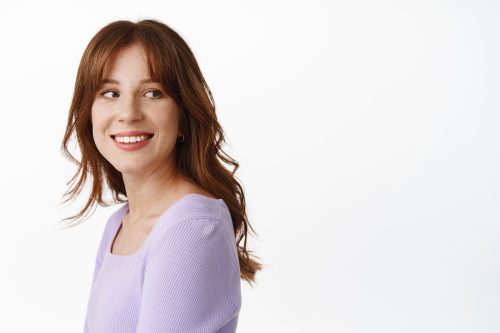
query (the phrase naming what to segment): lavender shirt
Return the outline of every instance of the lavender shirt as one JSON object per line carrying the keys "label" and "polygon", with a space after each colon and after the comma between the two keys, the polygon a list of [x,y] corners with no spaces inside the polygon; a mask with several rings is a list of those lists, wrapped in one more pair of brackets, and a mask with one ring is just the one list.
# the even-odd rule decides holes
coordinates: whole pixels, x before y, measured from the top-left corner
{"label": "lavender shirt", "polygon": [[113,255],[110,250],[123,218],[128,210],[128,203],[124,204],[111,215],[106,224],[96,257],[95,268],[84,326],[84,333],[124,333],[128,332],[143,333],[173,333],[177,332],[188,333],[232,333],[236,331],[241,301],[240,272],[233,226],[229,210],[224,201],[192,192],[180,198],[162,213],[139,250],[131,255]]}

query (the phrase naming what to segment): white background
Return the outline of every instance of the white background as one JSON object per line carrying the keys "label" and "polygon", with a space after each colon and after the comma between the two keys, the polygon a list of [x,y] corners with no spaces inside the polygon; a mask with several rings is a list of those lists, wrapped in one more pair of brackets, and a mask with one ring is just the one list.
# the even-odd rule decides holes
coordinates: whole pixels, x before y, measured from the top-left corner
{"label": "white background", "polygon": [[58,205],[75,168],[60,152],[78,64],[88,42],[99,29],[113,20],[155,18],[171,26],[184,37],[193,50],[215,98],[218,115],[227,139],[226,150],[241,164],[237,174],[246,191],[249,219],[259,236],[249,238],[248,244],[265,266],[253,289],[242,280],[243,303],[237,332],[385,332],[500,332],[500,315],[500,140],[500,3],[496,1],[270,1],[224,2],[161,1],[3,2],[0,6],[0,131],[2,135],[0,174],[1,233],[0,332],[82,332],[96,250],[106,220],[116,207],[99,207],[86,222],[68,231],[58,230],[58,221],[80,210],[88,192],[69,205]]}

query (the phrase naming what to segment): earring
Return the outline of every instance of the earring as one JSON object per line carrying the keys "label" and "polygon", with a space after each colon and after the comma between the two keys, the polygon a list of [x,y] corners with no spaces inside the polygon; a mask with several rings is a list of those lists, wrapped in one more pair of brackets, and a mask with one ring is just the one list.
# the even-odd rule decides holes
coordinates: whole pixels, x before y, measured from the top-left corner
{"label": "earring", "polygon": [[182,135],[180,135],[177,137],[179,142],[182,142],[180,143],[184,142],[185,138],[184,135],[180,134]]}

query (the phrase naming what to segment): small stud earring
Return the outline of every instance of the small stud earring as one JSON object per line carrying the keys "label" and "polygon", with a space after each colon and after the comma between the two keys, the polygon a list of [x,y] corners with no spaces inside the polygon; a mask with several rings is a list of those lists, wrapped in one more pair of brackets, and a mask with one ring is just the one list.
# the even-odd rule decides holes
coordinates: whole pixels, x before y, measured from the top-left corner
{"label": "small stud earring", "polygon": [[180,142],[184,142],[185,139],[184,134],[183,136],[182,134],[178,136],[178,141]]}

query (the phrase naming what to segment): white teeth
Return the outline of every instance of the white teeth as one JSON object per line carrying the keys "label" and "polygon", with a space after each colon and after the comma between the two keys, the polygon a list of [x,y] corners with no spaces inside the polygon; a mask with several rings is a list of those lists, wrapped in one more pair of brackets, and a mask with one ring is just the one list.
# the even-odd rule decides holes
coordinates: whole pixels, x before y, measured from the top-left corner
{"label": "white teeth", "polygon": [[123,143],[133,143],[143,141],[147,139],[149,137],[145,135],[141,136],[122,136],[124,137],[115,136],[115,141]]}

